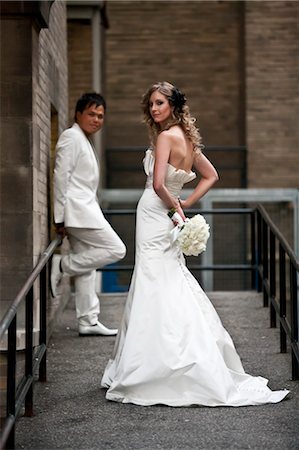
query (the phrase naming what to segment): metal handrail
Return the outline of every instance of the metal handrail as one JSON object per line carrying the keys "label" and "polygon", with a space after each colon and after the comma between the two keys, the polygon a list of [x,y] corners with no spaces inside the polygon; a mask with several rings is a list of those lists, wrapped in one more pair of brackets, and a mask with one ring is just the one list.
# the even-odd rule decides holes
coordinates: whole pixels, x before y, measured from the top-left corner
{"label": "metal handrail", "polygon": [[[33,375],[39,368],[39,380],[46,381],[46,325],[47,274],[46,270],[48,262],[57,247],[61,242],[61,238],[56,238],[41,256],[37,264],[0,323],[0,339],[8,330],[8,359],[7,382],[7,414],[0,439],[1,449],[6,445],[10,448],[14,448],[14,432],[16,417],[25,401],[25,415],[33,415]],[[206,270],[252,270],[253,280],[258,280],[257,289],[264,292],[264,306],[268,306],[270,298],[270,307],[271,327],[276,326],[276,316],[279,315],[281,340],[281,352],[286,352],[286,341],[288,337],[291,343],[292,361],[292,379],[299,379],[298,363],[299,359],[298,340],[298,317],[297,304],[299,260],[277,227],[272,221],[263,207],[259,205],[256,209],[244,208],[201,210],[202,214],[228,214],[245,213],[251,215],[251,264],[237,265],[214,265],[202,267]],[[26,304],[26,358],[25,375],[16,388],[15,382],[16,354],[16,316],[18,307],[25,298]],[[33,358],[33,283],[40,276],[40,344]],[[290,264],[290,284],[291,324],[289,324],[286,315],[286,256],[288,256]],[[279,244],[279,276],[279,302],[276,293],[276,276],[275,261],[276,255],[275,246],[276,240]],[[130,214],[135,214],[135,210],[106,210],[107,215]],[[129,270],[131,266],[117,267],[111,268],[107,267],[101,270]],[[189,214],[198,213],[199,209],[191,209],[185,212]]]}
{"label": "metal handrail", "polygon": [[[25,402],[25,416],[33,416],[33,384],[35,371],[39,369],[39,377],[40,381],[46,381],[46,361],[47,339],[47,319],[46,315],[47,307],[46,303],[47,297],[47,264],[54,252],[61,242],[61,238],[58,237],[53,240],[45,251],[41,254],[40,259],[7,311],[0,323],[0,340],[7,331],[8,336],[7,353],[7,401],[6,408],[7,412],[0,438],[0,448],[14,448],[15,434],[15,425],[16,419],[24,402]],[[17,387],[16,385],[16,357],[17,309],[24,299],[26,304],[25,347],[25,373]],[[39,347],[33,355],[33,289],[34,283],[39,276],[40,280],[40,324]]]}
{"label": "metal handrail", "polygon": [[[220,215],[224,214],[233,215],[237,214],[244,215],[251,215],[251,251],[250,264],[189,264],[188,267],[190,270],[209,271],[250,271],[252,275],[251,278],[251,285],[254,290],[256,287],[256,279],[255,275],[257,270],[255,250],[255,234],[254,219],[255,208],[223,208],[205,209],[191,208],[184,211],[187,217],[193,214],[216,215]],[[118,271],[122,272],[127,271],[132,271],[134,267],[134,264],[115,263],[112,267],[109,265],[99,269],[100,272],[113,272]],[[133,208],[127,208],[125,209],[103,209],[104,216],[112,216],[135,215],[137,210]]]}
{"label": "metal handrail", "polygon": [[[241,161],[237,162],[237,164],[232,164],[231,159],[228,159],[231,162],[227,163],[227,159],[228,158],[223,158],[218,161],[218,168],[221,172],[230,170],[239,169],[243,175],[242,178],[242,185],[246,187],[246,158],[247,148],[245,145],[233,146],[235,145],[219,146],[213,145],[215,146],[205,146],[204,151],[210,154],[212,152],[218,153],[225,152],[233,153],[242,155]],[[120,154],[125,153],[126,155],[131,154],[138,154],[143,155],[147,148],[146,146],[125,146],[121,147],[120,146],[116,147],[110,147],[106,149],[107,163],[109,168],[109,160],[112,155],[116,153]],[[128,164],[128,160],[124,168],[122,157],[118,160],[113,162],[113,171],[121,171],[125,170],[134,171],[140,170],[140,164],[137,165],[132,162]]]}
{"label": "metal handrail", "polygon": [[299,271],[299,260],[295,253],[292,249],[287,241],[281,232],[271,219],[269,215],[261,204],[257,205],[257,209],[261,214],[264,220],[276,236],[283,248],[285,252],[289,257],[296,270]]}
{"label": "metal handrail", "polygon": [[[280,349],[281,353],[287,353],[287,339],[289,339],[291,351],[292,363],[292,380],[299,380],[299,357],[298,334],[298,295],[299,285],[298,283],[299,261],[296,255],[280,231],[274,223],[262,205],[258,205],[256,211],[257,243],[258,291],[263,292],[263,299],[265,307],[269,306],[270,301],[270,327],[275,328],[277,316],[280,324]],[[287,304],[287,284],[286,255],[289,259],[289,282],[290,318],[286,318]],[[276,260],[278,256],[279,278],[279,291],[278,294],[276,284],[277,279]],[[279,253],[276,252],[277,244],[278,244]]]}
{"label": "metal handrail", "polygon": [[[205,146],[205,150],[210,151],[219,151],[240,152],[246,152],[247,147],[244,145],[235,146],[231,145],[223,146],[217,146],[213,145],[215,146]],[[106,152],[108,153],[113,152],[120,152],[124,153],[133,152],[140,153],[145,151],[147,147],[145,146],[125,146],[121,147],[117,146],[119,147],[111,147],[107,148]]]}
{"label": "metal handrail", "polygon": [[[298,312],[297,308],[298,276],[299,263],[296,255],[280,231],[270,218],[263,206],[260,205],[255,208],[206,209],[193,209],[185,210],[186,214],[192,214],[200,212],[203,214],[251,214],[251,260],[249,264],[235,264],[189,265],[189,270],[213,271],[217,270],[225,271],[234,270],[251,271],[252,277],[251,282],[252,288],[263,292],[264,298],[264,307],[268,306],[270,297],[270,309],[271,327],[276,327],[276,315],[279,315],[280,328],[281,352],[286,352],[286,341],[288,337],[291,343],[292,361],[292,375],[293,379],[299,379],[298,363],[299,359],[298,338]],[[291,313],[290,324],[286,317],[286,279],[285,260],[286,254],[289,258],[290,262],[290,285]],[[279,243],[279,252],[281,261],[280,266],[280,285],[279,289],[280,293],[280,301],[277,300],[276,295],[275,261],[276,253],[273,247],[276,239]],[[133,264],[116,264],[100,269],[102,271],[127,271],[133,269]],[[104,211],[106,215],[126,215],[135,214],[135,209],[113,209]],[[270,238],[268,239],[267,227],[269,227],[270,233]],[[270,244],[268,247],[268,240],[270,240]],[[270,251],[270,262],[268,257]]]}
{"label": "metal handrail", "polygon": [[0,339],[2,338],[5,332],[8,328],[17,311],[19,305],[23,299],[28,293],[32,286],[35,280],[39,275],[41,271],[52,255],[57,247],[61,243],[61,239],[57,238],[51,242],[47,249],[41,254],[39,261],[30,275],[12,303],[5,314],[0,323]]}

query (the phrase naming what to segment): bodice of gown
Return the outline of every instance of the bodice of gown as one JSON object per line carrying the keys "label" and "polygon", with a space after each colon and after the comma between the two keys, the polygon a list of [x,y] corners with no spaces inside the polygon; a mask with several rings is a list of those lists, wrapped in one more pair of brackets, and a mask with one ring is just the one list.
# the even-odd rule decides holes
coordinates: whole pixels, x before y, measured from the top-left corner
{"label": "bodice of gown", "polygon": [[[192,171],[188,172],[182,169],[177,169],[169,163],[166,176],[165,184],[167,188],[172,195],[177,196],[180,192],[184,184],[189,182],[196,178],[196,174]],[[146,188],[152,188],[153,184],[154,157],[152,153],[152,149],[148,149],[145,154],[144,161],[143,159],[144,170],[147,176]]]}

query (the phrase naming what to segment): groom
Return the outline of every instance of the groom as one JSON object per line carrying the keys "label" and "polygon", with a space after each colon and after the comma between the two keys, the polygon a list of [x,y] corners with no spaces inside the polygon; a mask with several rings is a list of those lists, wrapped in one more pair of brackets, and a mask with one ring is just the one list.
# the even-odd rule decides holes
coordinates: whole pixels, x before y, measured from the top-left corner
{"label": "groom", "polygon": [[62,133],[56,145],[56,155],[54,175],[54,218],[56,231],[63,239],[67,234],[70,245],[70,253],[61,257],[55,254],[52,261],[51,280],[52,296],[56,296],[58,286],[64,274],[75,277],[75,299],[79,333],[80,336],[91,335],[115,335],[118,330],[106,328],[98,319],[100,307],[95,285],[96,275],[96,269],[124,258],[126,251],[126,247],[104,217],[97,199],[97,191],[99,180],[99,170],[96,155],[90,137],[101,129],[103,125],[106,106],[105,99],[98,93],[86,93],[80,97],[76,104],[75,115],[75,122],[72,127]]}

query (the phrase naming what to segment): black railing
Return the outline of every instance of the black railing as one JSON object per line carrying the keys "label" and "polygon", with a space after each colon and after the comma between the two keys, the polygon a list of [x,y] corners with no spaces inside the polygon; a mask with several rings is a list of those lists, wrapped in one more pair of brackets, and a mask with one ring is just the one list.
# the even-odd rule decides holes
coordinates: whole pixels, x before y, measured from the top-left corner
{"label": "black railing", "polygon": [[[247,147],[243,145],[237,146],[228,145],[226,146],[206,146],[204,150],[209,156],[209,159],[214,162],[221,176],[221,183],[227,186],[234,187],[241,187],[245,188],[247,185],[247,173],[246,169]],[[129,178],[131,173],[136,172],[141,175],[140,166],[146,147],[142,146],[131,146],[129,147],[115,147],[107,148],[105,154],[107,169],[106,173],[107,177],[106,182],[108,187],[117,186],[121,187],[125,177],[120,177],[116,176],[120,173],[127,174]],[[142,187],[144,183],[142,176]]]}
{"label": "black railing", "polygon": [[[0,323],[0,339],[2,339],[7,331],[7,386],[6,417],[3,424],[0,441],[0,448],[14,448],[15,434],[15,425],[16,419],[22,407],[25,403],[25,416],[33,416],[33,388],[34,374],[39,371],[39,381],[46,381],[46,362],[47,340],[47,301],[48,287],[47,264],[61,240],[58,238],[53,240],[46,250],[41,256],[39,261],[15,299],[7,311]],[[17,386],[16,381],[17,325],[17,312],[19,305],[25,300],[25,363],[24,374]],[[33,304],[34,296],[33,291],[35,282],[39,278],[40,327],[39,340],[39,345],[34,348],[33,339]]]}
{"label": "black railing", "polygon": [[[260,205],[255,208],[237,208],[204,210],[192,209],[186,210],[186,215],[200,213],[206,215],[233,214],[250,215],[250,231],[248,235],[250,242],[249,262],[242,264],[188,264],[189,270],[210,271],[251,271],[251,287],[259,292],[263,291],[263,305],[268,308],[270,302],[270,327],[276,327],[276,318],[279,317],[280,327],[280,349],[282,353],[287,352],[287,339],[289,339],[291,349],[292,365],[292,379],[299,379],[298,363],[299,359],[298,336],[298,272],[299,264],[298,259],[281,233],[270,218],[263,207]],[[130,215],[137,213],[135,209],[112,209],[103,211],[107,216]],[[119,264],[103,268],[102,271],[133,271],[133,264]],[[286,258],[289,257],[289,279],[287,283]],[[279,278],[277,279],[276,273],[277,257],[279,262]],[[291,312],[287,318],[287,303]],[[276,245],[280,246],[277,256]],[[277,290],[277,280],[279,286]]]}
{"label": "black railing", "polygon": [[[39,381],[46,381],[47,322],[46,312],[48,287],[47,276],[47,264],[61,240],[57,239],[52,242],[44,253],[28,279],[0,323],[0,340],[7,333],[7,414],[3,425],[0,443],[1,448],[14,448],[15,421],[24,403],[25,405],[25,416],[33,416],[33,387],[34,375],[39,370]],[[271,327],[276,327],[276,318],[279,317],[280,327],[280,352],[287,352],[287,340],[289,338],[292,358],[292,379],[299,379],[298,364],[299,360],[298,339],[298,278],[299,264],[298,259],[284,238],[262,206],[253,209],[249,208],[220,209],[206,210],[191,209],[185,212],[191,215],[195,213],[210,214],[245,214],[250,215],[250,232],[246,235],[250,239],[248,263],[243,264],[199,265],[189,266],[190,269],[205,270],[232,270],[251,271],[251,279],[252,287],[263,293],[263,300],[265,308],[270,305],[270,321]],[[26,304],[26,323],[25,374],[16,387],[16,329],[17,309],[24,299]],[[34,348],[33,343],[33,286],[38,277],[40,281],[40,324],[39,345]],[[136,209],[124,209],[120,210],[108,210],[104,211],[107,216],[120,215],[132,215],[136,213]],[[100,270],[106,271],[133,270],[133,264],[125,265],[119,264],[112,267],[106,267]],[[279,268],[279,279],[276,275],[277,260]],[[288,307],[291,312],[287,314]]]}
{"label": "black railing", "polygon": [[298,281],[299,273],[299,260],[279,230],[275,225],[262,205],[258,205],[256,212],[257,244],[258,286],[258,290],[263,293],[263,302],[265,307],[269,306],[270,301],[270,327],[276,327],[276,321],[278,316],[280,328],[280,350],[283,354],[287,352],[287,340],[289,338],[292,361],[292,380],[299,380],[299,358],[298,335],[298,293],[299,285]]}
{"label": "black railing", "polygon": [[[250,215],[250,263],[240,264],[188,264],[188,268],[191,270],[208,271],[233,271],[237,270],[244,271],[251,271],[252,276],[251,279],[252,280],[251,284],[252,288],[256,289],[256,269],[257,271],[256,260],[255,232],[254,219],[255,209],[251,208],[218,208],[210,210],[196,209],[189,209],[185,210],[186,216],[191,216],[199,213],[205,215]],[[116,216],[136,215],[136,209],[107,209],[102,211],[106,217]],[[107,266],[99,270],[104,272],[113,271],[132,271],[135,265],[133,264],[115,264],[112,266]]]}

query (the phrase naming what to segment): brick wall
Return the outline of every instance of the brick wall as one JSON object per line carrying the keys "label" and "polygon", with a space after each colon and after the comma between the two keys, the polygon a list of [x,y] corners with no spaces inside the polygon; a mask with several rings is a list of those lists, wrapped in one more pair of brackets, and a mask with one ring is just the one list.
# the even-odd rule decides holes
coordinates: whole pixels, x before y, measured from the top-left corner
{"label": "brick wall", "polygon": [[[106,34],[106,80],[108,105],[107,124],[107,147],[147,145],[146,128],[141,124],[140,99],[146,88],[155,81],[166,79],[178,85],[186,94],[206,145],[246,145],[248,150],[248,187],[298,187],[298,128],[298,62],[299,22],[298,17],[299,3],[294,1],[259,1],[255,2],[211,1],[108,1],[108,14],[110,26]],[[218,168],[223,164],[222,156],[212,155],[213,161]],[[224,163],[235,165],[234,154],[228,154]],[[225,182],[225,187],[238,187],[230,176]],[[223,187],[222,182],[228,172],[224,171],[220,176],[222,180],[216,187]]]}
{"label": "brick wall", "polygon": [[147,145],[147,135],[144,125],[141,125],[140,99],[147,87],[157,81],[167,80],[176,84],[187,96],[193,115],[197,117],[199,128],[207,145],[236,145],[244,143],[242,82],[243,78],[243,57],[240,45],[243,33],[242,6],[239,2],[132,1],[108,1],[108,14],[110,27],[106,34],[106,80],[108,105],[107,130],[107,147]]}
{"label": "brick wall", "polygon": [[90,92],[92,89],[92,31],[91,22],[88,20],[68,20],[67,26],[68,30],[68,55],[69,77],[69,124],[73,124],[74,110],[77,99],[85,92]]}
{"label": "brick wall", "polygon": [[67,104],[68,94],[67,60],[66,25],[66,3],[56,1],[51,9],[49,28],[41,30],[33,47],[33,140],[33,198],[34,256],[38,257],[42,249],[46,247],[49,241],[49,233],[48,224],[53,219],[47,216],[50,209],[49,200],[50,183],[53,179],[50,170],[51,138],[51,109],[58,112],[58,125],[59,133],[67,126],[68,116]]}
{"label": "brick wall", "polygon": [[266,2],[246,2],[246,70],[248,169],[249,187],[299,187],[299,125],[298,121],[299,115],[299,3],[294,1],[268,1]]}

